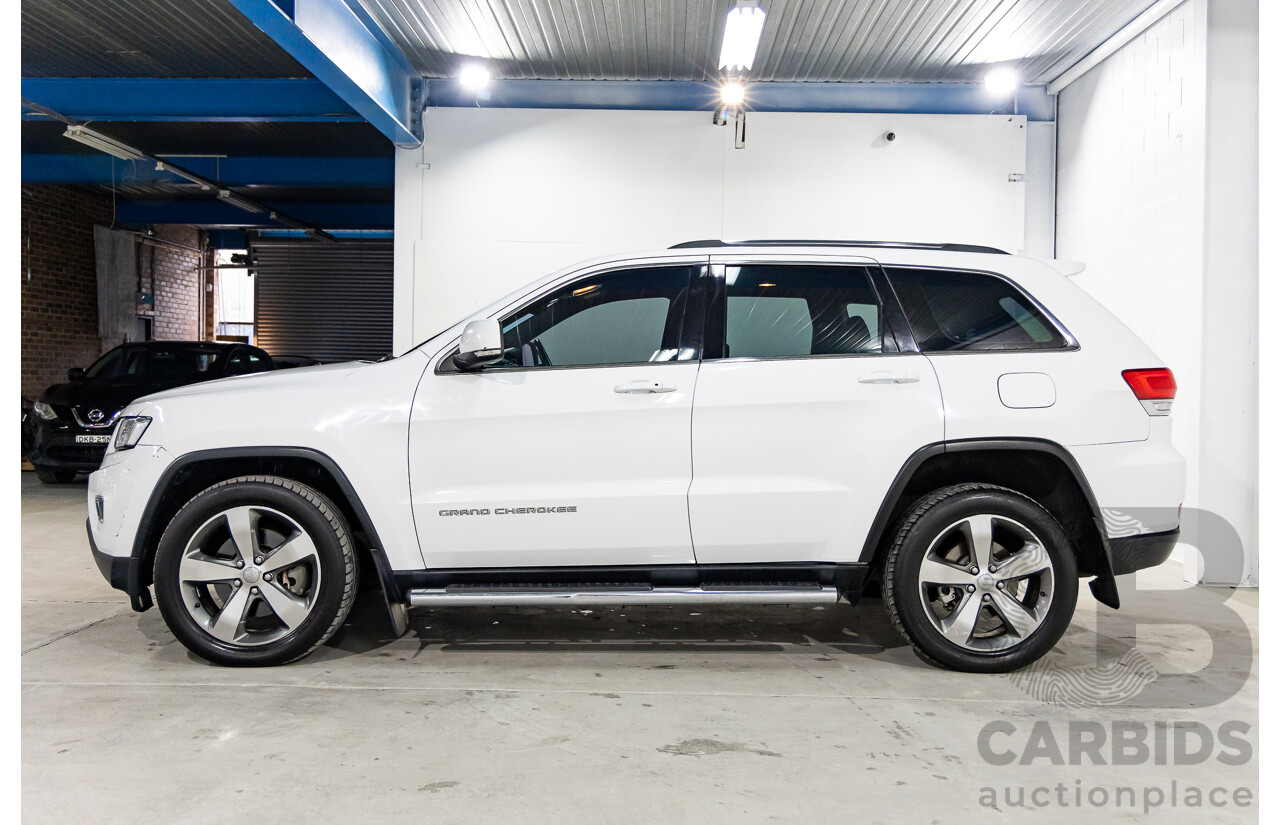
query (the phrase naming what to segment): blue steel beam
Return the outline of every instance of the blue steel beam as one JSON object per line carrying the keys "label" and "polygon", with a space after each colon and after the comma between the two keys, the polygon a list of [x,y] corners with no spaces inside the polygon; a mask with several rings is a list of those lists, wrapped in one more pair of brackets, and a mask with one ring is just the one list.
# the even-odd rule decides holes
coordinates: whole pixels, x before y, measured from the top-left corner
{"label": "blue steel beam", "polygon": [[283,3],[285,10],[268,0],[229,0],[236,8],[355,110],[396,144],[411,148],[421,145],[421,100],[423,81],[403,55],[389,45],[385,38],[376,37],[357,14],[342,0],[295,0]]}
{"label": "blue steel beam", "polygon": [[[362,117],[320,80],[312,78],[280,79],[28,78],[22,78],[22,97],[77,121],[180,121],[257,122],[273,121],[324,122],[363,121]],[[44,115],[23,109],[23,120],[48,120]]]}
{"label": "blue steel beam", "polygon": [[[432,80],[428,82],[427,105],[449,107],[468,106],[534,108],[674,110],[714,110],[720,95],[716,84],[678,81],[630,81],[496,80],[480,96],[462,89],[455,80]],[[747,85],[747,110],[759,112],[830,112],[952,114],[1012,114],[1012,101],[990,98],[982,84],[936,83],[805,83],[761,82]],[[1042,86],[1021,86],[1017,91],[1017,112],[1034,121],[1054,121],[1053,99]]]}
{"label": "blue steel beam", "polygon": [[[227,186],[374,187],[394,185],[394,158],[248,156],[216,158],[174,156],[172,162],[200,176]],[[88,154],[23,154],[22,159],[22,183],[101,185],[130,183],[187,182],[182,178],[157,169],[153,163],[124,161],[101,153]]]}
{"label": "blue steel beam", "polygon": [[[208,233],[210,245],[215,248],[224,249],[244,249],[247,245],[247,229],[209,229]],[[349,239],[355,240],[370,239],[391,239],[394,233],[389,230],[335,230],[328,230],[332,236],[340,240]],[[256,230],[262,237],[277,238],[307,238],[307,234],[300,230],[265,230]]]}
{"label": "blue steel beam", "polygon": [[[140,225],[179,224],[206,227],[280,229],[279,225],[272,221],[269,213],[250,213],[216,199],[183,201],[119,201],[116,208],[117,223]],[[298,221],[325,229],[366,229],[391,230],[394,224],[393,203],[359,204],[316,202],[270,203]]]}

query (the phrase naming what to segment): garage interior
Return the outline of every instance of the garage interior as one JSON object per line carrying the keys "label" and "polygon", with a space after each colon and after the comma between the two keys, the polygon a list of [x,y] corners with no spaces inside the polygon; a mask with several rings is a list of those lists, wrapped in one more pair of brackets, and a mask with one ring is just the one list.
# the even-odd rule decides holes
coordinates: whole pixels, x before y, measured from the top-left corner
{"label": "garage interior", "polygon": [[[1093,708],[1090,720],[1219,724],[1258,720],[1258,52],[1258,3],[1245,0],[905,0],[759,1],[765,22],[740,106],[723,102],[719,58],[731,0],[509,0],[22,0],[21,391],[25,411],[44,390],[125,340],[240,340],[279,354],[332,362],[400,354],[493,299],[578,259],[705,238],[831,238],[986,244],[1018,254],[1086,263],[1074,280],[1141,336],[1178,376],[1174,443],[1189,463],[1185,513],[1220,516],[1240,536],[1240,559],[1197,554],[1194,514],[1173,559],[1125,584],[1121,615],[1098,605],[1083,587],[1075,621],[1053,655],[1072,666],[1100,665],[1136,635],[1144,675],[1167,686],[1163,704]],[[476,608],[414,610],[407,636],[393,638],[377,591],[363,591],[347,624],[318,652],[291,667],[241,671],[210,666],[178,645],[155,610],[137,614],[102,578],[85,545],[85,480],[49,486],[22,472],[22,795],[26,820],[207,822],[240,815],[303,823],[408,814],[442,822],[834,821],[860,811],[868,821],[968,821],[991,815],[979,791],[1036,777],[984,761],[974,743],[990,721],[1069,723],[1082,717],[1031,675],[980,676],[942,671],[917,658],[871,596],[852,608],[742,607],[721,610]],[[1131,766],[1125,782],[1141,787],[1177,779],[1257,789],[1257,766],[1206,762]],[[1113,782],[1109,764],[1073,764],[1050,782]],[[1079,809],[1045,807],[1043,821],[1079,821]],[[1257,821],[1249,806],[1216,813],[1224,821]]]}

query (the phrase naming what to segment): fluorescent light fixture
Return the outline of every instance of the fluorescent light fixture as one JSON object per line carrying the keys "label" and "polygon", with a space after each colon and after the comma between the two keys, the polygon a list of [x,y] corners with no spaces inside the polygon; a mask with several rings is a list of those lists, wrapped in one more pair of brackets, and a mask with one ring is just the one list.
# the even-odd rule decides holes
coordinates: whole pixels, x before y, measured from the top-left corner
{"label": "fluorescent light fixture", "polygon": [[121,159],[134,161],[146,159],[146,155],[138,150],[97,133],[79,125],[69,125],[63,136]]}
{"label": "fluorescent light fixture", "polygon": [[167,172],[201,186],[202,190],[207,190],[214,188],[211,182],[202,177],[189,172],[184,169],[167,164],[163,161],[157,161],[156,166],[156,172]]}
{"label": "fluorescent light fixture", "polygon": [[739,81],[727,81],[721,85],[721,100],[724,106],[739,106],[743,104],[745,100],[745,85]]}
{"label": "fluorescent light fixture", "polygon": [[233,206],[248,212],[255,213],[261,213],[267,210],[264,207],[237,195],[228,189],[220,189],[218,193],[218,198]]}
{"label": "fluorescent light fixture", "polygon": [[988,94],[994,97],[1006,98],[1012,96],[1018,86],[1018,76],[1012,68],[1000,67],[989,71],[985,77],[985,86]]}
{"label": "fluorescent light fixture", "polygon": [[763,9],[759,8],[754,0],[738,0],[737,4],[728,14],[723,40],[719,68],[751,70],[752,65],[762,32],[766,15]]}
{"label": "fluorescent light fixture", "polygon": [[465,89],[476,92],[486,89],[491,79],[491,72],[485,65],[472,63],[463,67],[459,76],[459,83]]}

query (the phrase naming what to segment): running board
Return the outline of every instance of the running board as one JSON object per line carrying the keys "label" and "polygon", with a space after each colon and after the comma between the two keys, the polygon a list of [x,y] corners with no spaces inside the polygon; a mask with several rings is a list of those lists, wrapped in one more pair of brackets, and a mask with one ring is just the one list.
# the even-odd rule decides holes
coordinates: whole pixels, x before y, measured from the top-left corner
{"label": "running board", "polygon": [[746,604],[835,604],[840,597],[836,587],[804,584],[793,585],[734,583],[721,585],[709,584],[698,587],[654,587],[647,584],[594,586],[590,585],[451,585],[444,588],[419,588],[408,590],[409,607],[476,606],[611,606]]}

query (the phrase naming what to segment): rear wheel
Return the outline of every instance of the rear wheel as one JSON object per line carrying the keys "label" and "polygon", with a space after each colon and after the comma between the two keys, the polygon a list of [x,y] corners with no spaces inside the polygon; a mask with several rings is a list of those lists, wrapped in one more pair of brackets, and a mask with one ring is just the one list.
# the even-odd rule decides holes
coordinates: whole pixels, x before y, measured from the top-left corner
{"label": "rear wheel", "polygon": [[924,656],[948,667],[971,672],[1005,672],[1033,663],[1056,644],[1070,623],[1079,589],[1076,559],[1061,526],[1042,506],[1017,492],[992,485],[966,484],[941,489],[920,500],[905,518],[886,557],[883,579],[883,599],[893,622]]}
{"label": "rear wheel", "polygon": [[157,603],[171,631],[191,651],[211,661],[232,666],[276,665],[299,659],[329,638],[346,618],[354,600],[358,575],[356,556],[346,524],[335,506],[317,491],[288,479],[268,475],[231,479],[204,490],[185,505],[166,529],[156,553],[155,579]]}
{"label": "rear wheel", "polygon": [[38,479],[45,484],[63,484],[68,483],[74,480],[77,474],[75,470],[51,467],[39,465],[35,465],[35,471]]}

